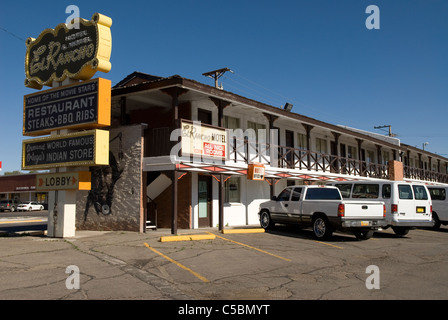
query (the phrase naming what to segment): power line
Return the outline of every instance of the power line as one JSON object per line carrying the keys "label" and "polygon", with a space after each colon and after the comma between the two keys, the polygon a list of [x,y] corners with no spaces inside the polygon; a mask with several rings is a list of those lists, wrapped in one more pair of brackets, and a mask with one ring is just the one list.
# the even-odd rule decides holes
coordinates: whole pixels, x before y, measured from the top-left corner
{"label": "power line", "polygon": [[26,40],[21,37],[15,34],[0,26],[0,29],[14,37],[23,42]]}

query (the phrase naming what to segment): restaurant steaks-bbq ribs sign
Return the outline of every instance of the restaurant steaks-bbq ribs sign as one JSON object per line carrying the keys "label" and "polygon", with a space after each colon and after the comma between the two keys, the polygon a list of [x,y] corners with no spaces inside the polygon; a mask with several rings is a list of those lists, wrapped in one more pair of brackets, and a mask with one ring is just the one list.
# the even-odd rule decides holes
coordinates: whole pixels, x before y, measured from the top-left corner
{"label": "restaurant steaks-bbq ribs sign", "polygon": [[111,52],[111,33],[110,28],[113,21],[108,17],[95,12],[90,21],[79,18],[79,29],[68,29],[65,23],[60,24],[54,29],[44,29],[37,39],[28,38],[26,42],[27,48],[25,62],[25,70],[26,76],[25,85],[32,88],[41,89],[43,85],[52,86],[52,81],[62,81],[67,78],[82,80],[90,79],[97,71],[105,72],[109,72],[111,68],[110,58]]}

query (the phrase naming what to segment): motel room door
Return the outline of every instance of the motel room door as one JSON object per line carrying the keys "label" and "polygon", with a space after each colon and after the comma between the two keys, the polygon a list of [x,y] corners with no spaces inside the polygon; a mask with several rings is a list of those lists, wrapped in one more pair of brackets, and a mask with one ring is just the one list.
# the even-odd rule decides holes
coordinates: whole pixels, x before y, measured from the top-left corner
{"label": "motel room door", "polygon": [[211,227],[212,225],[212,176],[199,175],[198,178],[198,227]]}

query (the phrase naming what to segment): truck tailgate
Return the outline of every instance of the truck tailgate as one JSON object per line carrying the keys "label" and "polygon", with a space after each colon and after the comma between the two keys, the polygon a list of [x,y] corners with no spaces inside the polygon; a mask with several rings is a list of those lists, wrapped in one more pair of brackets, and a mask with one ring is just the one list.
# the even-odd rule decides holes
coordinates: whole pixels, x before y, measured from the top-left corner
{"label": "truck tailgate", "polygon": [[344,207],[345,208],[344,217],[355,219],[357,218],[361,219],[370,218],[379,219],[383,219],[384,215],[384,203],[376,201],[343,201]]}

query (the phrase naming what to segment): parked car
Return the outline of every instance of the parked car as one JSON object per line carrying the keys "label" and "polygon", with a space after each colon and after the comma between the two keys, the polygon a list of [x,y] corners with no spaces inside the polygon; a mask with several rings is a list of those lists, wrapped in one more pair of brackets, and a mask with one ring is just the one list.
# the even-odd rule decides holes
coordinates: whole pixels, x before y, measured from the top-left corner
{"label": "parked car", "polygon": [[447,195],[448,187],[446,186],[428,186],[429,192],[432,200],[433,208],[432,216],[433,218],[434,224],[433,228],[436,230],[440,228],[441,224],[446,225],[448,224],[448,199]]}
{"label": "parked car", "polygon": [[13,212],[17,209],[17,203],[13,200],[1,200],[0,203],[0,211],[2,212],[6,210]]}
{"label": "parked car", "polygon": [[370,238],[376,230],[385,223],[385,206],[383,202],[373,201],[364,201],[360,202],[343,200],[340,192],[338,188],[329,186],[291,186],[285,188],[278,196],[269,201],[261,203],[259,212],[260,222],[261,226],[266,229],[272,228],[276,223],[289,224],[295,224],[303,226],[312,226],[315,237],[319,239],[326,239],[330,237],[334,230],[345,231],[352,231],[358,239],[364,240]]}
{"label": "parked car", "polygon": [[25,202],[27,203],[22,203],[18,205],[17,210],[20,211],[31,211],[38,210],[42,211],[44,208],[45,207],[41,204],[34,202]]}
{"label": "parked car", "polygon": [[432,214],[432,202],[427,187],[423,184],[400,181],[376,180],[378,181],[366,181],[344,182],[333,184],[339,188],[344,199],[356,201],[373,200],[383,201],[386,205],[386,218],[387,224],[384,228],[391,227],[397,236],[403,236],[416,227],[433,227]]}

